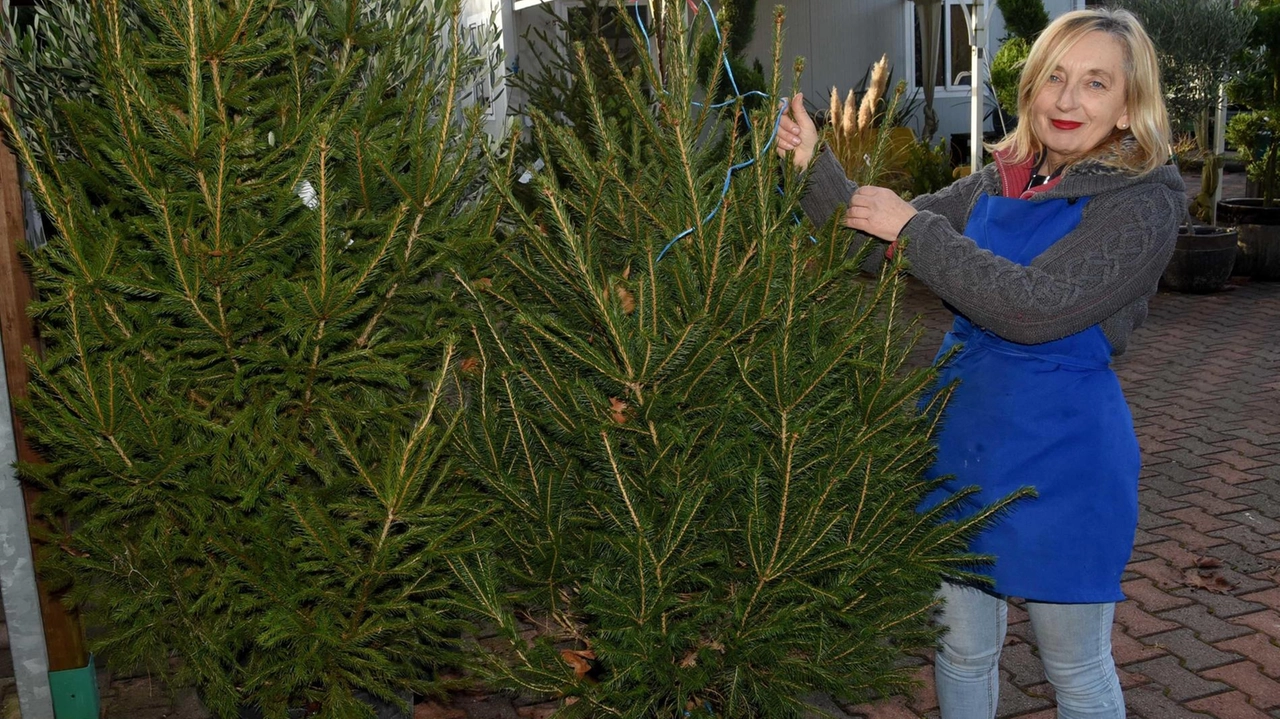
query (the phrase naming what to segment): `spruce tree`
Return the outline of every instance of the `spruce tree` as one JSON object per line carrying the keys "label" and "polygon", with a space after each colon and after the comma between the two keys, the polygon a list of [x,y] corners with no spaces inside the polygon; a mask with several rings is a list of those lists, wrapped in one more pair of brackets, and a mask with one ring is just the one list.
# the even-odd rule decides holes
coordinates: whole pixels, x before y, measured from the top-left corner
{"label": "spruce tree", "polygon": [[[487,493],[503,552],[478,554],[456,566],[473,593],[473,608],[501,632],[482,659],[493,686],[564,701],[556,717],[796,717],[814,690],[852,701],[909,688],[903,653],[931,645],[936,635],[929,621],[941,575],[967,576],[977,558],[966,554],[966,539],[997,507],[962,525],[939,520],[952,504],[921,515],[914,510],[933,484],[922,479],[945,391],[929,394],[936,373],[904,364],[914,331],[901,317],[902,282],[895,264],[876,280],[861,279],[856,268],[871,246],[849,258],[850,234],[835,225],[815,229],[796,220],[801,182],[773,159],[771,144],[778,117],[776,104],[744,118],[742,102],[718,108],[700,104],[681,14],[668,12],[663,74],[642,56],[641,72],[594,75],[586,48],[576,48],[590,114],[587,127],[567,127],[555,116],[533,111],[533,141],[549,168],[533,177],[535,202],[522,205],[514,176],[505,183],[512,239],[502,270],[458,279],[479,304],[477,376],[458,436],[465,468]],[[600,100],[624,95],[632,122],[619,123]],[[770,82],[774,99],[782,82],[775,67]]]}
{"label": "spruce tree", "polygon": [[45,347],[28,358],[33,374],[27,426],[49,463],[21,467],[25,477],[47,488],[44,510],[66,516],[75,530],[52,538],[43,575],[66,585],[95,628],[94,650],[117,667],[136,665],[197,684],[208,707],[225,718],[248,706],[282,718],[288,707],[317,703],[324,717],[368,716],[361,692],[389,701],[432,689],[433,667],[457,661],[448,558],[468,547],[467,526],[475,520],[444,453],[453,425],[442,417],[446,382],[458,355],[456,288],[444,269],[484,262],[497,206],[483,191],[482,108],[464,109],[464,98],[484,66],[452,0],[94,0],[78,5],[90,22],[89,90],[57,106],[55,113],[15,117],[4,103],[0,112],[53,233],[48,246],[29,255],[40,294],[33,312]]}

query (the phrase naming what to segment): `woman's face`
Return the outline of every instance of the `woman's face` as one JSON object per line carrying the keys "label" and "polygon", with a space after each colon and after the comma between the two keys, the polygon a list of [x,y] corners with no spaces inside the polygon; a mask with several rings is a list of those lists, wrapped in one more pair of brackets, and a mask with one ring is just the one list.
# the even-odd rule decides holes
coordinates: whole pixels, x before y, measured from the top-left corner
{"label": "woman's face", "polygon": [[1124,51],[1119,41],[1109,34],[1101,31],[1093,31],[1083,37],[1063,55],[1059,63],[1033,99],[1031,117],[1035,134],[1045,148],[1050,167],[1055,167],[1098,146],[1117,128],[1128,129],[1129,120],[1126,104],[1126,79],[1123,67]]}

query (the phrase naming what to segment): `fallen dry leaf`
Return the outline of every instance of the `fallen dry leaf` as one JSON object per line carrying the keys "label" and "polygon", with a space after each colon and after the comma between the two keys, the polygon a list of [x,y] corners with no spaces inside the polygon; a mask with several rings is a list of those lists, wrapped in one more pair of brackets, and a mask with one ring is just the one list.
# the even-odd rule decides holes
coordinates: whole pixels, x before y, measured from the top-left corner
{"label": "fallen dry leaf", "polygon": [[1213,572],[1204,572],[1193,568],[1185,571],[1183,583],[1187,586],[1200,589],[1219,594],[1228,594],[1237,585],[1229,580]]}
{"label": "fallen dry leaf", "polygon": [[617,398],[610,398],[610,417],[616,423],[621,424],[626,423],[628,418],[626,411],[628,408],[628,403]]}
{"label": "fallen dry leaf", "polygon": [[1195,567],[1202,569],[1213,569],[1222,567],[1222,561],[1213,557],[1199,557],[1195,562]]}
{"label": "fallen dry leaf", "polygon": [[565,649],[560,651],[561,656],[564,661],[571,666],[577,678],[583,678],[590,672],[591,668],[590,660],[597,658],[592,650],[581,650]]}
{"label": "fallen dry leaf", "polygon": [[634,313],[636,306],[636,302],[631,292],[621,285],[615,287],[614,291],[622,307],[624,313],[629,314]]}

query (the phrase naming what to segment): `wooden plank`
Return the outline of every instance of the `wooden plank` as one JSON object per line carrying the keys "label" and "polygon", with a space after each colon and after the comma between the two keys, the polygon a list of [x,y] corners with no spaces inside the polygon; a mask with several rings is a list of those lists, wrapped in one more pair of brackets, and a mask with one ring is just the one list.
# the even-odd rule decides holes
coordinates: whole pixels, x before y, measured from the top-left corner
{"label": "wooden plank", "polygon": [[[25,247],[25,224],[17,159],[8,146],[4,131],[0,128],[0,339],[3,343],[5,369],[11,401],[26,398],[29,375],[23,356],[24,347],[40,348],[34,327],[26,311],[32,297],[32,283],[20,256],[21,248]],[[79,614],[64,606],[60,596],[49,593],[37,576],[50,671],[83,668],[89,661]],[[26,439],[21,418],[14,411],[13,422],[18,458],[25,462],[41,462],[41,458]],[[48,527],[33,515],[32,508],[39,492],[28,486],[23,486],[34,551],[39,551],[42,545],[39,539],[40,529]]]}

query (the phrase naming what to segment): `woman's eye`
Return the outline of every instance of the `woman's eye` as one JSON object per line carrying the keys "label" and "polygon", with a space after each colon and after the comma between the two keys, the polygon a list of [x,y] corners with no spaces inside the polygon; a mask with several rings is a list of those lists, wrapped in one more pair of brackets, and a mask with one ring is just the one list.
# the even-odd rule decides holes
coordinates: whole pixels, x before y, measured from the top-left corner
{"label": "woman's eye", "polygon": [[1061,77],[1055,74],[1051,74],[1048,79],[1049,81],[1054,83],[1061,82]]}
{"label": "woman's eye", "polygon": [[1107,87],[1100,81],[1095,80],[1090,82],[1090,88],[1098,90],[1103,90]]}

